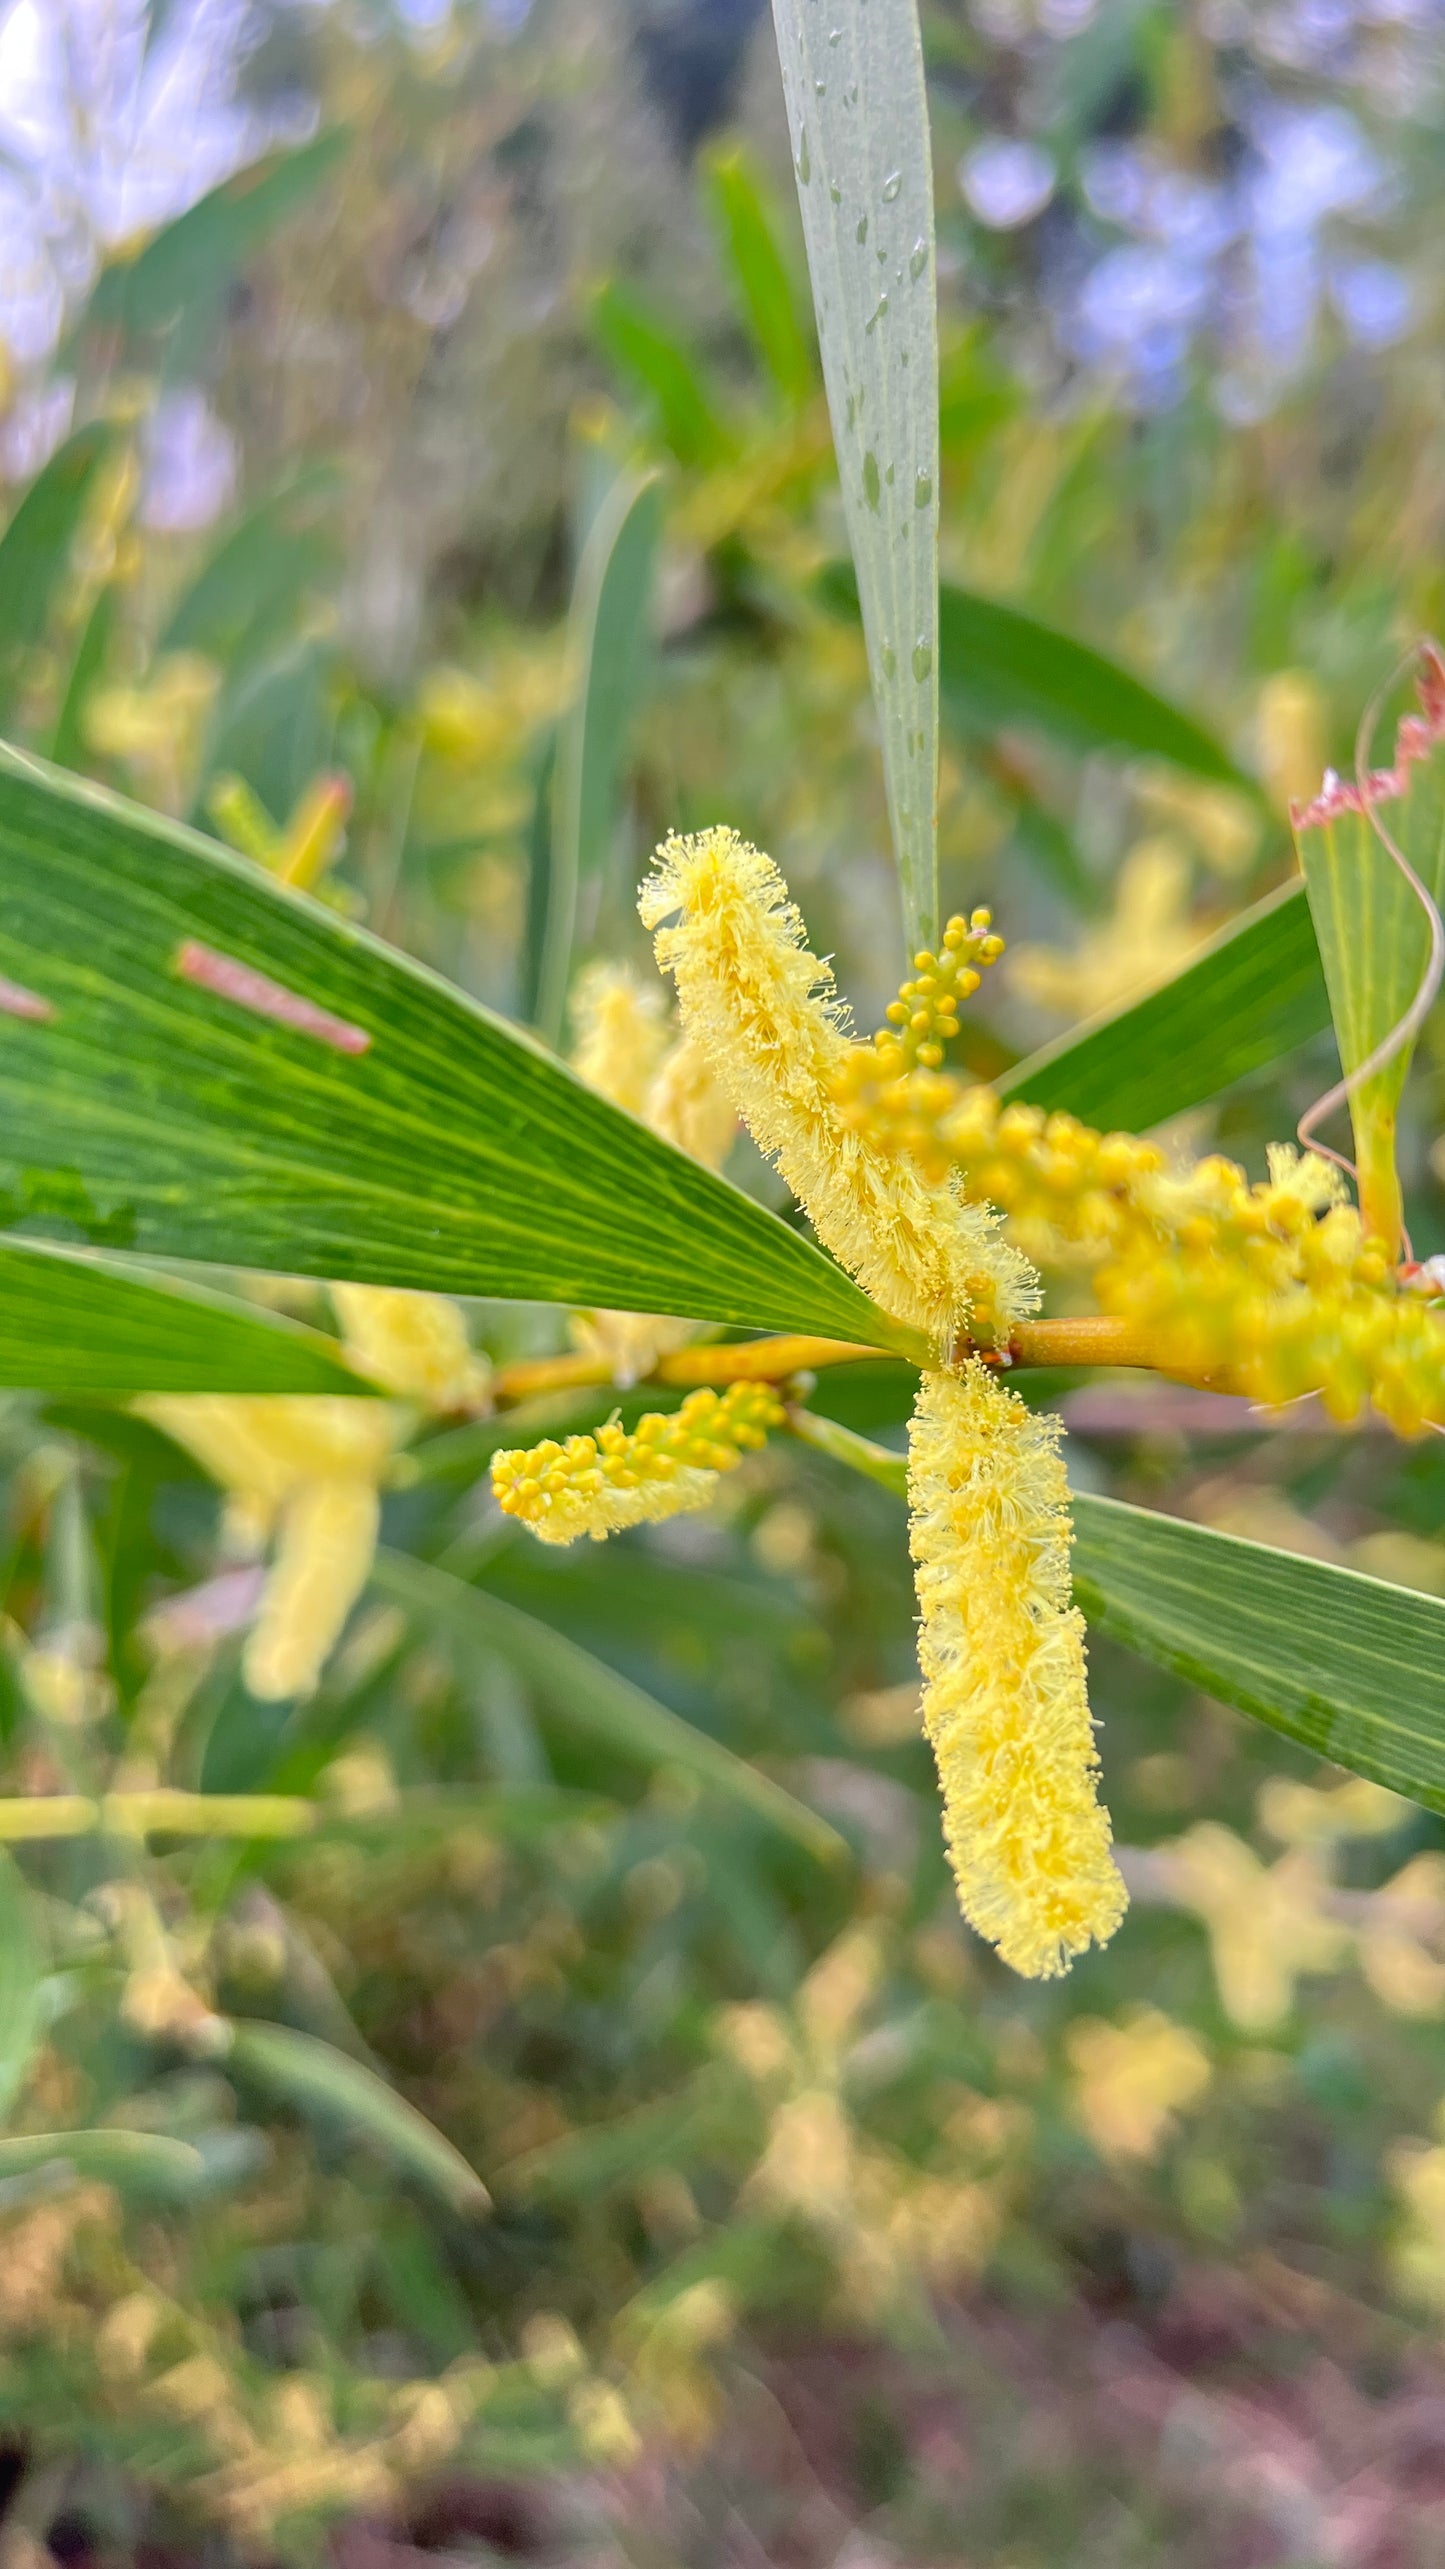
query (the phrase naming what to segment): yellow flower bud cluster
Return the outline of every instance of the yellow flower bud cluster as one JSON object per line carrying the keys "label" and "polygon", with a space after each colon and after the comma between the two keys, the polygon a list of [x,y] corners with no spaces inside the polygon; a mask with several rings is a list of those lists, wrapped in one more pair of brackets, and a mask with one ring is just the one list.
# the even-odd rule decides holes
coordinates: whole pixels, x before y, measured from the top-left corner
{"label": "yellow flower bud cluster", "polygon": [[785,1412],[776,1390],[764,1383],[736,1382],[722,1392],[704,1388],[690,1394],[675,1414],[648,1413],[630,1434],[616,1422],[560,1442],[548,1438],[531,1449],[509,1449],[493,1456],[492,1484],[503,1513],[519,1518],[543,1541],[565,1545],[586,1534],[597,1541],[619,1529],[706,1507],[712,1499],[719,1475],[735,1468],[743,1453],[762,1447],[769,1429],[782,1425]]}
{"label": "yellow flower bud cluster", "polygon": [[967,921],[957,913],[948,922],[937,954],[925,949],[914,956],[915,976],[902,982],[898,997],[886,1011],[889,1029],[880,1030],[873,1040],[882,1065],[894,1073],[920,1066],[936,1070],[943,1063],[945,1043],[958,1032],[958,1006],[979,988],[982,969],[992,965],[1004,952],[1004,938],[992,932],[992,913],[986,908],[976,908]]}
{"label": "yellow flower bud cluster", "polygon": [[1112,1857],[1110,1820],[1097,1795],[1098,1762],[1086,1692],[1083,1622],[1070,1597],[1069,1552],[1072,1531],[1058,1420],[1032,1413],[974,1359],[958,1371],[924,1375],[909,1442],[910,1543],[917,1571],[924,1725],[937,1759],[946,1835],[964,1913],[1016,1971],[1033,1978],[1058,1974],[1092,1941],[1107,1942],[1127,1907],[1124,1886]]}
{"label": "yellow flower bud cluster", "polygon": [[1215,1155],[1174,1174],[1158,1146],[1127,1133],[1099,1133],[1070,1116],[1019,1103],[1001,1104],[992,1091],[925,1068],[878,1080],[875,1048],[858,1046],[843,1111],[874,1147],[912,1161],[934,1186],[954,1172],[968,1196],[1000,1207],[1019,1246],[1042,1265],[1089,1268],[1099,1309],[1146,1329],[1160,1370],[1273,1405],[1318,1392],[1332,1416],[1349,1422],[1371,1403],[1402,1436],[1445,1423],[1445,1315],[1401,1281],[1381,1244],[1367,1236],[1337,1172],[1319,1158],[1276,1146],[1267,1180],[1253,1184],[1235,1163]]}

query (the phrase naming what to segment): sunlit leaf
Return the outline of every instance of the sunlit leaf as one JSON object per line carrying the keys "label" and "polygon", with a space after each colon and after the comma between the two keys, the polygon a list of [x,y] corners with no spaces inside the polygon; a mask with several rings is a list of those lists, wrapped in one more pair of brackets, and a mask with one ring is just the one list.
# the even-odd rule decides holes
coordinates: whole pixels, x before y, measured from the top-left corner
{"label": "sunlit leaf", "polygon": [[538,1046],[414,963],[195,835],[11,751],[0,757],[0,977],[23,1001],[0,1008],[0,1182],[19,1206],[51,1193],[93,1207],[97,1236],[138,1252],[483,1295],[651,1310],[870,1341],[913,1356],[922,1348],[798,1234],[579,1083]]}
{"label": "sunlit leaf", "polygon": [[1068,1111],[1094,1126],[1141,1131],[1221,1093],[1227,1086],[1289,1055],[1329,1026],[1329,1005],[1303,887],[1292,884],[1244,913],[1161,987],[1061,1037],[1003,1073],[996,1082],[1001,1094]]}
{"label": "sunlit leaf", "polygon": [[932,160],[919,25],[914,0],[881,0],[829,10],[818,0],[773,0],[777,38],[826,388],[881,735],[888,800],[909,948],[932,943],[937,925],[938,500],[939,470],[938,358]]}
{"label": "sunlit leaf", "polygon": [[[1391,853],[1389,840],[1413,871],[1437,913],[1445,896],[1445,669],[1432,652],[1422,655],[1421,714],[1407,719],[1397,737],[1394,770],[1371,780],[1368,817],[1357,785],[1330,779],[1295,831],[1329,993],[1341,1063],[1347,1076],[1358,1072],[1402,1026],[1422,986],[1432,953],[1432,917]],[[1413,1040],[1405,1040],[1350,1096],[1365,1221],[1394,1246],[1400,1230],[1400,1200],[1394,1148],[1396,1111],[1413,1052]]]}
{"label": "sunlit leaf", "polygon": [[120,1260],[41,1241],[0,1239],[0,1384],[78,1395],[221,1390],[257,1393],[363,1393],[368,1389],[325,1336],[196,1283],[129,1268]]}

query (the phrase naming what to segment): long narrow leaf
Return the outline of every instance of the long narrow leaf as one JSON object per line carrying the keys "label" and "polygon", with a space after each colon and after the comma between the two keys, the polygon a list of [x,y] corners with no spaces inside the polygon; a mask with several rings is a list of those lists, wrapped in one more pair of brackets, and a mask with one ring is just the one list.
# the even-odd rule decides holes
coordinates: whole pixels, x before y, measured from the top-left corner
{"label": "long narrow leaf", "polygon": [[916,1358],[920,1342],[876,1310],[843,1273],[785,1225],[587,1089],[535,1044],[415,964],[191,833],[11,751],[0,756],[0,1184],[23,1204],[39,1179],[89,1198],[114,1239],[139,1252],[473,1294],[652,1310],[871,1341]]}
{"label": "long narrow leaf", "polygon": [[372,2069],[317,2037],[283,2025],[237,2019],[225,2057],[227,2067],[258,2084],[309,2121],[348,2129],[437,2196],[453,2211],[473,2218],[488,2211],[490,2199],[484,2183],[453,2144],[416,2108]]}
{"label": "long narrow leaf", "polygon": [[1206,730],[1111,659],[1015,608],[947,583],[940,593],[940,684],[944,714],[963,729],[988,735],[1009,727],[1037,729],[1078,751],[1109,750],[1127,755],[1157,757],[1202,776],[1255,790]]}
{"label": "long narrow leaf", "polygon": [[7,2113],[25,2078],[42,2023],[41,1987],[43,1964],[31,1901],[23,1878],[10,1855],[0,1852],[0,2117]]}
{"label": "long narrow leaf", "polygon": [[1001,1075],[999,1092],[1051,1109],[1066,1109],[1092,1125],[1142,1130],[1219,1094],[1231,1083],[1283,1058],[1329,1026],[1328,1000],[1303,887],[1295,884],[1271,896],[1234,922],[1165,985],[1126,1006],[1069,1033]]}
{"label": "long narrow leaf", "polygon": [[645,682],[654,571],[661,518],[661,481],[652,474],[642,479],[621,476],[599,510],[583,551],[572,608],[570,645],[579,676],[578,694],[559,732],[548,909],[539,989],[538,1022],[551,1042],[560,1037],[570,976],[580,885],[589,878],[604,878],[618,821],[618,798],[629,734]]}
{"label": "long narrow leaf", "polygon": [[1445,1602],[1367,1576],[1097,1497],[1075,1498],[1075,1592],[1091,1626],[1316,1752],[1437,1811],[1445,1811]]}
{"label": "long narrow leaf", "polygon": [[938,508],[939,453],[934,211],[930,136],[918,18],[914,0],[773,1],[778,44],[826,387],[882,740],[884,771],[909,947],[933,943],[937,925]]}
{"label": "long narrow leaf", "polygon": [[[1445,1805],[1445,1600],[1099,1496],[1074,1493],[1073,1591],[1090,1627],[1307,1748],[1439,1812]],[[906,1498],[906,1459],[828,1422],[808,1421],[806,1441]]]}
{"label": "long narrow leaf", "polygon": [[298,149],[268,155],[224,181],[157,233],[133,259],[116,261],[101,273],[82,321],[81,329],[116,331],[129,341],[166,328],[190,308],[215,304],[237,270],[336,168],[351,140],[344,130],[334,128]]}
{"label": "long narrow leaf", "polygon": [[118,432],[112,424],[96,421],[75,432],[50,458],[18,505],[0,539],[0,730],[10,726],[23,673],[25,652],[44,637],[54,596],[67,573],[74,541],[99,470],[116,447]]}
{"label": "long narrow leaf", "polygon": [[378,1584],[401,1603],[501,1657],[544,1694],[561,1716],[624,1755],[652,1767],[677,1771],[747,1806],[818,1856],[836,1858],[843,1844],[827,1823],[757,1769],[679,1717],[631,1681],[551,1626],[436,1567],[384,1551],[374,1570]]}
{"label": "long narrow leaf", "polygon": [[141,1392],[364,1393],[370,1388],[343,1361],[332,1340],[188,1280],[130,1270],[120,1261],[46,1242],[0,1239],[0,1384],[72,1394],[128,1395]]}

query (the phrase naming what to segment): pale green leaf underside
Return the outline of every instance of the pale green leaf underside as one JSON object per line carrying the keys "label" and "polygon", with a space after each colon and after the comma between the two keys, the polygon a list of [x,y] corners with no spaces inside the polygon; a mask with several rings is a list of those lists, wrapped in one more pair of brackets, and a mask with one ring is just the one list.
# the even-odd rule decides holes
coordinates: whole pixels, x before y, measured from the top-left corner
{"label": "pale green leaf underside", "polygon": [[[1398,1026],[1418,992],[1429,954],[1429,926],[1423,906],[1405,881],[1377,831],[1361,812],[1344,809],[1334,818],[1296,833],[1344,1071],[1352,1074]],[[1437,904],[1445,900],[1445,750],[1438,743],[1427,758],[1407,768],[1405,792],[1377,804],[1379,819]],[[1369,1101],[1388,1111],[1397,1103],[1409,1065],[1410,1048],[1404,1045],[1387,1066],[1365,1084]]]}
{"label": "pale green leaf underside", "polygon": [[123,1262],[41,1241],[0,1240],[0,1385],[79,1395],[117,1396],[142,1392],[363,1393],[368,1390],[326,1337],[200,1285],[127,1269]]}
{"label": "pale green leaf underside", "polygon": [[937,925],[936,799],[938,680],[938,364],[931,145],[915,0],[774,0],[774,14],[824,375],[881,734],[885,779],[910,947],[933,941]]}
{"label": "pale green leaf underside", "polygon": [[1329,1004],[1303,886],[1294,884],[1272,895],[1235,921],[1164,986],[1064,1036],[1002,1075],[1000,1094],[1072,1113],[1094,1126],[1142,1131],[1217,1095],[1235,1081],[1281,1059],[1329,1026]]}
{"label": "pale green leaf underside", "polygon": [[[21,1205],[54,1188],[89,1201],[100,1236],[136,1252],[477,1295],[645,1310],[875,1342],[916,1357],[922,1347],[804,1238],[584,1087],[538,1045],[417,965],[192,833],[8,749],[0,760],[0,1046],[0,1189]],[[319,1013],[320,1034],[275,1021],[276,992]],[[238,970],[263,976],[264,1003],[223,994]]]}

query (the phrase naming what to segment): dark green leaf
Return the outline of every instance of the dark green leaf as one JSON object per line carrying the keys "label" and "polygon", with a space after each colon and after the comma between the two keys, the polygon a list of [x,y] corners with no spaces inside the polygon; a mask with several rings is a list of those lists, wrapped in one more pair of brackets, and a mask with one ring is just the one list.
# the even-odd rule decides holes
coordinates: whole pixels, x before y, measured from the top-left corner
{"label": "dark green leaf", "polygon": [[484,1295],[652,1310],[871,1341],[916,1359],[922,1342],[878,1312],[843,1273],[788,1227],[580,1084],[538,1046],[412,962],[188,831],[15,753],[0,755],[0,870],[6,883],[0,975],[53,1015],[0,1011],[0,1127],[14,1156],[0,1183],[18,1188],[15,1166],[102,1206],[112,1237],[143,1253]]}
{"label": "dark green leaf", "polygon": [[633,721],[644,690],[649,656],[653,581],[661,518],[661,484],[655,475],[639,480],[621,475],[592,523],[579,568],[570,621],[571,658],[580,675],[578,694],[559,730],[548,907],[537,1020],[550,1041],[560,1038],[571,971],[578,889],[588,877],[605,877],[618,822],[619,791]]}
{"label": "dark green leaf", "polygon": [[1192,719],[1108,658],[1016,609],[945,582],[939,595],[940,683],[944,715],[964,731],[987,735],[1012,727],[1036,729],[1080,752],[1106,750],[1167,760],[1194,773],[1254,791],[1220,745]]}
{"label": "dark green leaf", "polygon": [[706,164],[706,185],[712,214],[750,334],[771,381],[787,403],[800,406],[814,384],[817,369],[807,304],[800,304],[778,236],[778,220],[763,179],[746,150],[735,144],[713,153]]}
{"label": "dark green leaf", "polygon": [[1309,1749],[1437,1811],[1445,1811],[1445,1602],[1344,1569],[1097,1497],[1075,1498],[1075,1594],[1092,1627]]}
{"label": "dark green leaf", "polygon": [[505,1659],[568,1720],[619,1752],[650,1767],[681,1772],[703,1787],[743,1803],[821,1858],[837,1858],[843,1843],[828,1824],[787,1791],[557,1630],[485,1591],[463,1583],[444,1570],[388,1551],[379,1554],[374,1577],[383,1590],[414,1610]]}
{"label": "dark green leaf", "polygon": [[667,323],[630,289],[613,280],[599,289],[592,306],[593,324],[601,346],[618,370],[646,395],[655,413],[658,431],[674,456],[685,466],[704,466],[720,461],[732,442],[717,412],[712,393],[691,353]]}
{"label": "dark green leaf", "polygon": [[1002,1074],[997,1083],[1001,1095],[1067,1111],[1098,1127],[1142,1131],[1218,1094],[1232,1083],[1284,1057],[1328,1027],[1330,1011],[1303,886],[1293,883],[1246,912],[1159,990],[1069,1033]]}
{"label": "dark green leaf", "polygon": [[199,1284],[129,1268],[119,1260],[45,1241],[0,1239],[0,1384],[75,1395],[153,1392],[366,1393],[369,1387],[344,1363],[332,1340]]}

